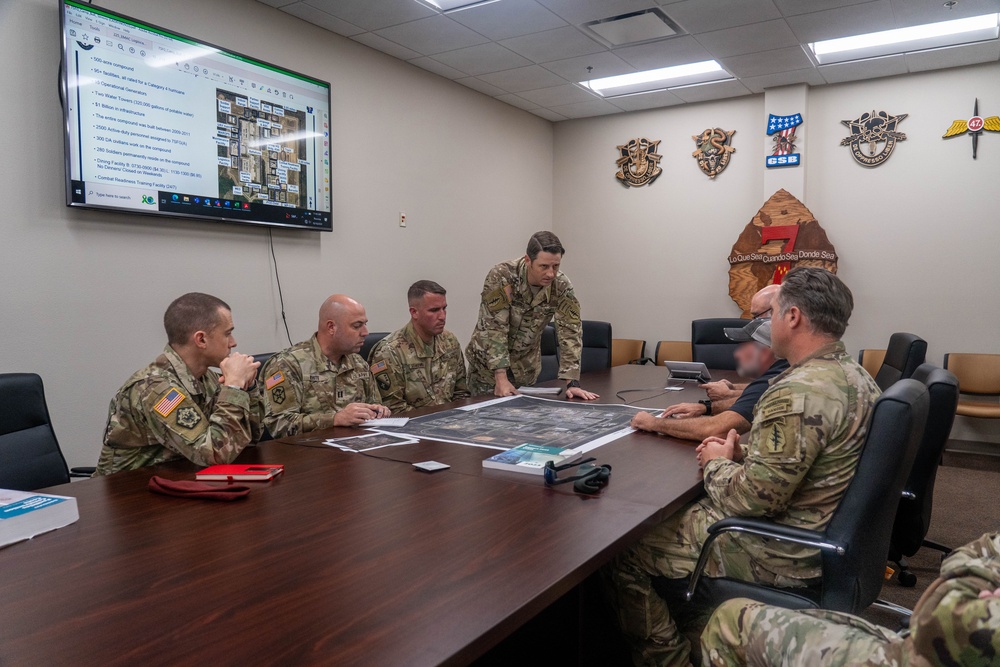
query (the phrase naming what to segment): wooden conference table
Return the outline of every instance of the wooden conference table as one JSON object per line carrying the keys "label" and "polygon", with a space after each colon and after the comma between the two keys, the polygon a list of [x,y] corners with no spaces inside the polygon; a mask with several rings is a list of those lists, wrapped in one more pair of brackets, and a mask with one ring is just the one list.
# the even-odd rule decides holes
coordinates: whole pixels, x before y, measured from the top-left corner
{"label": "wooden conference table", "polygon": [[[223,664],[452,665],[471,662],[573,588],[658,521],[701,493],[701,478],[691,443],[643,433],[634,433],[594,450],[599,462],[613,464],[612,481],[598,497],[575,494],[570,484],[546,489],[540,477],[483,469],[480,462],[493,451],[435,441],[382,449],[376,453],[410,463],[431,459],[450,464],[452,469],[428,475],[404,463],[376,459],[323,446],[322,439],[352,434],[347,428],[264,443],[243,452],[238,462],[284,463],[286,474],[271,483],[255,485],[248,499],[229,503],[179,499],[153,494],[146,489],[152,473],[173,479],[192,479],[196,466],[184,461],[51,488],[50,492],[77,497],[81,520],[60,530],[0,550],[0,665]],[[585,376],[584,386],[601,394],[600,402],[615,403],[617,390],[665,386],[667,369],[648,366],[621,366]],[[690,385],[648,401],[649,408],[702,398],[705,392]],[[624,394],[631,404],[648,405],[636,399],[657,391]]]}

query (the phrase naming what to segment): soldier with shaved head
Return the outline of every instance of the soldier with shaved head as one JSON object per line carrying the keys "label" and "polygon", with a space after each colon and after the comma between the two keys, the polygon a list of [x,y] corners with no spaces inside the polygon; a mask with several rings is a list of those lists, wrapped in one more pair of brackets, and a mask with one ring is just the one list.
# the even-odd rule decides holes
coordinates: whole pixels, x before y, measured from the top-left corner
{"label": "soldier with shaved head", "polygon": [[389,416],[390,410],[381,404],[378,390],[368,365],[359,354],[367,332],[367,317],[363,306],[348,296],[337,294],[330,297],[321,305],[317,332],[310,338],[273,356],[266,364],[264,370],[264,423],[273,437],[277,438],[337,426],[356,426],[370,419]]}

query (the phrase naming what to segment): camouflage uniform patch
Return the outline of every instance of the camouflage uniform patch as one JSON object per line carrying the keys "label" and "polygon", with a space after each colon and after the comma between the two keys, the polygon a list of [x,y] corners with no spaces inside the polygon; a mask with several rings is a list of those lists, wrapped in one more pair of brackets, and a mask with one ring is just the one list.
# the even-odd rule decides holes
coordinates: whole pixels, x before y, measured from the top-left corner
{"label": "camouflage uniform patch", "polygon": [[534,294],[527,280],[527,264],[524,257],[496,265],[485,278],[477,324],[466,352],[469,368],[469,389],[473,395],[491,394],[495,387],[494,370],[508,368],[508,376],[515,386],[535,384],[541,368],[541,336],[545,327],[554,320],[556,329],[560,358],[559,379],[579,379],[582,348],[582,328],[579,303],[568,278],[560,272],[553,283]]}
{"label": "camouflage uniform patch", "polygon": [[195,408],[191,407],[183,407],[177,411],[177,416],[176,421],[178,425],[188,429],[193,429],[197,424],[201,422],[201,416]]}
{"label": "camouflage uniform patch", "polygon": [[447,331],[435,337],[429,346],[419,338],[411,322],[401,329],[391,334],[378,343],[370,354],[371,369],[379,369],[375,377],[383,403],[395,413],[448,402],[469,396],[464,356],[457,338]]}

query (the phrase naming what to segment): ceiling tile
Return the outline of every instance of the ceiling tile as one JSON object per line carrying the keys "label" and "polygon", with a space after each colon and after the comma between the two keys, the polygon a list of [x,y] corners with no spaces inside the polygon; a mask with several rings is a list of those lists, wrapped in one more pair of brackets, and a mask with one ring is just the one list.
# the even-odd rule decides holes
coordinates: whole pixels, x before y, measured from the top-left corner
{"label": "ceiling tile", "polygon": [[907,73],[907,65],[904,55],[896,55],[866,60],[827,65],[818,68],[824,79],[829,83],[837,83],[902,74]]}
{"label": "ceiling tile", "polygon": [[570,118],[580,118],[619,113],[623,110],[604,100],[598,99],[594,100],[565,105],[556,106],[552,107],[553,110]]}
{"label": "ceiling tile", "polygon": [[740,96],[750,94],[750,91],[737,80],[697,85],[674,89],[670,91],[686,102],[700,102]]}
{"label": "ceiling tile", "polygon": [[508,91],[483,81],[482,81],[475,77],[468,77],[466,78],[458,79],[454,80],[458,83],[490,96],[496,96],[504,94]]}
{"label": "ceiling tile", "polygon": [[785,17],[822,11],[850,5],[864,4],[873,0],[773,0],[774,3]]}
{"label": "ceiling tile", "polygon": [[356,41],[388,54],[397,58],[407,60],[419,57],[421,54],[370,32],[366,32],[351,37],[352,40]]}
{"label": "ceiling tile", "polygon": [[741,78],[740,82],[753,93],[762,93],[765,89],[804,83],[813,86],[819,86],[827,83],[815,68],[808,68],[799,70]]}
{"label": "ceiling tile", "polygon": [[349,37],[366,31],[365,30],[316,8],[306,3],[299,2],[280,8],[285,12],[333,32]]}
{"label": "ceiling tile", "polygon": [[683,100],[669,91],[658,91],[656,92],[631,95],[613,98],[613,103],[618,107],[627,111],[635,111],[647,109],[665,107],[683,103]]}
{"label": "ceiling tile", "polygon": [[546,107],[552,107],[597,99],[594,95],[572,84],[564,84],[564,85],[520,92],[520,96],[530,101]]}
{"label": "ceiling tile", "polygon": [[942,0],[892,0],[892,9],[895,17],[900,27],[954,20],[991,13],[1000,12],[1000,3],[995,0],[962,0],[950,9],[944,8]]}
{"label": "ceiling tile", "polygon": [[454,13],[449,16],[458,22],[493,40],[499,40],[552,29],[565,26],[566,22],[533,0],[504,0]]}
{"label": "ceiling tile", "polygon": [[470,75],[477,75],[531,65],[531,62],[496,43],[488,43],[438,54],[434,56],[435,60],[462,71]]}
{"label": "ceiling tile", "polygon": [[537,0],[571,24],[578,25],[590,21],[613,17],[645,9],[654,6],[653,0]]}
{"label": "ceiling tile", "polygon": [[742,78],[802,69],[812,66],[811,62],[804,52],[801,46],[794,46],[785,48],[742,55],[724,59],[720,61],[724,68],[735,76]]}
{"label": "ceiling tile", "polygon": [[524,67],[481,75],[479,79],[501,88],[506,92],[516,92],[561,85],[566,82],[560,77],[537,65]]}
{"label": "ceiling tile", "polygon": [[1000,60],[1000,39],[981,43],[944,48],[906,54],[905,58],[910,72],[914,72],[963,66]]}
{"label": "ceiling tile", "polygon": [[565,120],[567,117],[546,108],[535,109],[529,110],[529,112],[550,121],[555,122]]}
{"label": "ceiling tile", "polygon": [[495,98],[513,106],[526,110],[532,110],[540,107],[539,105],[514,94],[510,94],[499,95]]}
{"label": "ceiling tile", "polygon": [[691,36],[681,36],[658,42],[616,49],[612,52],[641,71],[713,59],[712,55]]}
{"label": "ceiling tile", "polygon": [[889,0],[879,0],[873,2],[791,17],[786,20],[793,32],[802,43],[806,43],[897,28]]}
{"label": "ceiling tile", "polygon": [[326,12],[361,28],[371,31],[402,23],[436,15],[434,10],[413,0],[308,0],[308,4],[312,5]]}
{"label": "ceiling tile", "polygon": [[561,28],[503,40],[501,44],[534,62],[539,63],[579,56],[606,50],[605,48],[572,26],[566,26]]}
{"label": "ceiling tile", "polygon": [[[546,63],[542,63],[543,67],[552,72],[571,82],[578,82],[598,78],[634,72],[634,67],[610,52],[600,52],[589,55]],[[586,71],[588,66],[593,68],[591,72]]]}
{"label": "ceiling tile", "polygon": [[402,24],[376,31],[378,35],[425,55],[431,55],[475,45],[489,41],[487,38],[455,22],[447,16],[439,15]]}
{"label": "ceiling tile", "polygon": [[689,33],[693,34],[713,31],[775,19],[782,18],[772,0],[687,0],[672,4],[664,8],[665,13]]}
{"label": "ceiling tile", "polygon": [[449,79],[455,79],[467,77],[469,73],[460,71],[454,68],[440,62],[428,56],[425,56],[407,61],[416,66]]}
{"label": "ceiling tile", "polygon": [[696,35],[695,39],[717,58],[757,52],[764,48],[771,50],[777,48],[799,45],[799,41],[784,20],[780,19]]}

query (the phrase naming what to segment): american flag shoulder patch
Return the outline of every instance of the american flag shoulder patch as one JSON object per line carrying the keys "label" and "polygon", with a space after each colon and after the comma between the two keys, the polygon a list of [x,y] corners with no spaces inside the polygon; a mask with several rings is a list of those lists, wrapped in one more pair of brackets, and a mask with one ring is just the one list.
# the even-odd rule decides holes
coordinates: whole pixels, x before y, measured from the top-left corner
{"label": "american flag shoulder patch", "polygon": [[265,381],[265,386],[267,390],[269,390],[285,381],[285,377],[282,372],[279,371],[268,377]]}
{"label": "american flag shoulder patch", "polygon": [[370,370],[373,375],[386,370],[387,366],[386,362],[383,360],[371,365]]}
{"label": "american flag shoulder patch", "polygon": [[169,416],[186,397],[177,388],[171,388],[153,407],[154,411],[163,417]]}

